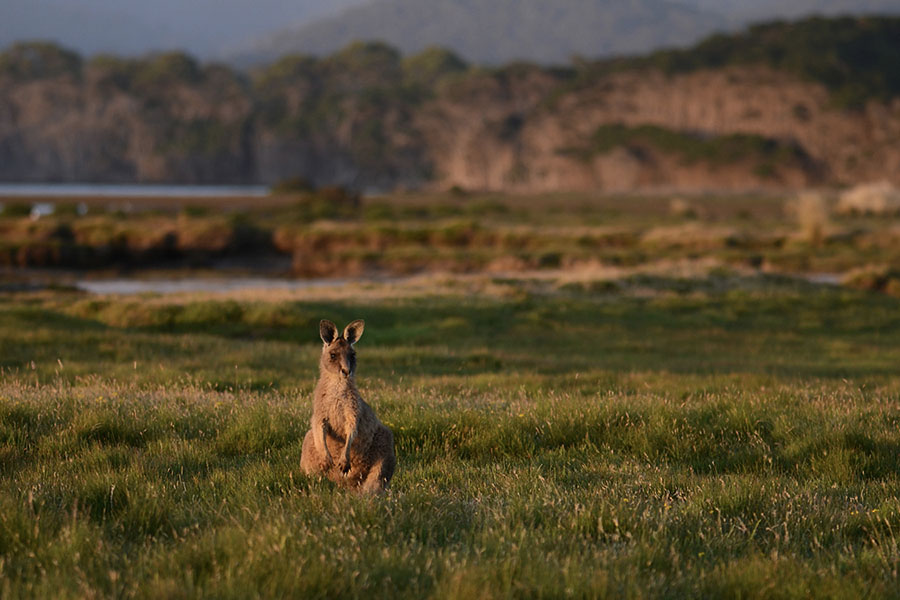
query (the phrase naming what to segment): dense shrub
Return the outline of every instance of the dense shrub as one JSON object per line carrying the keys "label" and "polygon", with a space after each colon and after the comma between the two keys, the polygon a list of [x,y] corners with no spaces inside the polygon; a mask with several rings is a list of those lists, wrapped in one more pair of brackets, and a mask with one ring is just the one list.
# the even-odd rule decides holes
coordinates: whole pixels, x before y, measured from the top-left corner
{"label": "dense shrub", "polygon": [[80,76],[82,60],[78,54],[51,43],[45,42],[22,42],[14,45],[0,55],[0,74],[4,74],[17,79],[36,79],[57,77],[63,75]]}
{"label": "dense shrub", "polygon": [[762,64],[821,83],[828,88],[836,105],[847,108],[859,107],[870,99],[887,100],[900,94],[900,71],[897,67],[897,58],[900,54],[900,18],[845,17],[841,18],[814,17],[794,22],[772,22],[753,26],[743,33],[715,35],[688,49],[660,51],[643,58],[622,61],[620,67],[647,65],[660,68],[669,73],[721,68],[733,65]]}

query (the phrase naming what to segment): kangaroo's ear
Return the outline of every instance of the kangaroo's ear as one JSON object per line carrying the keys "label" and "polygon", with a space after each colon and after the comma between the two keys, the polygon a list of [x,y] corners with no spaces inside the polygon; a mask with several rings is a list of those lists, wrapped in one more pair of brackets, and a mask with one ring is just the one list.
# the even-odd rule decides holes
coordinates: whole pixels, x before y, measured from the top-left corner
{"label": "kangaroo's ear", "polygon": [[365,324],[363,320],[356,320],[346,326],[343,336],[351,345],[356,343],[363,334]]}
{"label": "kangaroo's ear", "polygon": [[324,320],[320,320],[319,329],[320,336],[324,344],[328,345],[336,339],[338,332],[336,325],[329,320]]}

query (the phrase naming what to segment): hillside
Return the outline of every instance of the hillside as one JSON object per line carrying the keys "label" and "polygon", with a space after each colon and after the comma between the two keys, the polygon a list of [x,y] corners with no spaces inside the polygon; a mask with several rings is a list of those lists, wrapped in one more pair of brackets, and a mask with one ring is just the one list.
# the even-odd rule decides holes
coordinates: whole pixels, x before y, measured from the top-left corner
{"label": "hillside", "polygon": [[289,27],[234,54],[233,59],[237,64],[262,64],[291,52],[327,54],[357,40],[376,40],[385,42],[408,54],[436,45],[448,48],[472,62],[495,65],[518,60],[526,60],[546,64],[565,64],[575,55],[595,57],[644,53],[661,48],[680,47],[695,43],[711,33],[735,30],[754,22],[787,18],[794,19],[807,15],[900,14],[900,0],[805,0],[789,3],[766,0],[751,2],[707,0],[494,0],[488,3],[466,0],[376,0],[307,24]]}
{"label": "hillside", "polygon": [[471,61],[483,64],[498,64],[514,60],[526,60],[544,63],[567,63],[573,55],[594,56],[645,52],[655,48],[685,45],[727,24],[725,19],[713,11],[698,10],[666,0],[565,0],[550,2],[543,0],[497,0],[487,3],[470,0],[448,0],[424,2],[420,0],[381,0],[350,9],[339,15],[287,30],[259,43],[235,59],[240,63],[258,64],[290,52],[326,54],[357,40],[379,40],[396,47],[404,53],[415,53],[434,45],[449,48]]}
{"label": "hillside", "polygon": [[[777,18],[792,19],[809,15],[829,16],[844,15],[897,15],[900,11],[900,4],[895,0],[793,0],[787,3],[780,0],[763,0],[756,2],[743,2],[738,4],[732,14],[737,17],[754,21]],[[687,0],[692,3],[697,0]]]}
{"label": "hillside", "polygon": [[787,2],[780,0],[756,0],[752,2],[741,0],[680,0],[681,4],[704,10],[711,10],[723,15],[736,24],[743,24],[778,19],[795,19],[807,16],[866,15],[895,15],[900,13],[900,3],[896,0],[794,0]]}
{"label": "hillside", "polygon": [[222,65],[203,65],[185,54],[169,53],[143,59],[95,58],[88,60],[52,45],[19,45],[0,55],[0,180],[225,183],[269,183],[299,175],[319,185],[338,184],[365,190],[426,187],[536,191],[575,189],[628,190],[654,188],[775,188],[842,184],[879,179],[900,180],[900,76],[892,66],[900,52],[900,18],[818,19],[756,26],[738,35],[712,37],[690,49],[658,52],[638,58],[576,62],[572,68],[554,69],[519,63],[493,69],[473,67],[449,51],[434,48],[406,58],[385,44],[353,44],[327,57],[287,56],[247,77]]}
{"label": "hillside", "polygon": [[833,104],[845,107],[860,106],[872,98],[887,101],[900,93],[900,72],[897,68],[897,51],[900,44],[900,30],[897,19],[843,18],[813,18],[798,22],[778,22],[750,27],[747,31],[730,35],[715,35],[688,49],[659,51],[644,57],[598,62],[593,65],[600,73],[613,69],[657,68],[670,74],[735,66],[762,65],[823,84],[831,92]]}

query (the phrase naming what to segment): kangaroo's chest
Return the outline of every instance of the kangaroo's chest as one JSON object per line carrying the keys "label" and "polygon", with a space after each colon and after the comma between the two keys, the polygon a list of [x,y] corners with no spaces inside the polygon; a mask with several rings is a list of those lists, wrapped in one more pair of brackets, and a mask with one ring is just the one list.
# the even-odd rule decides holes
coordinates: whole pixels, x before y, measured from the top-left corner
{"label": "kangaroo's chest", "polygon": [[361,401],[353,394],[345,394],[328,396],[324,395],[318,401],[321,417],[337,435],[344,436],[351,430],[359,418]]}
{"label": "kangaroo's chest", "polygon": [[326,414],[325,422],[327,426],[329,434],[342,440],[352,431],[353,423],[346,413],[342,411],[337,410]]}

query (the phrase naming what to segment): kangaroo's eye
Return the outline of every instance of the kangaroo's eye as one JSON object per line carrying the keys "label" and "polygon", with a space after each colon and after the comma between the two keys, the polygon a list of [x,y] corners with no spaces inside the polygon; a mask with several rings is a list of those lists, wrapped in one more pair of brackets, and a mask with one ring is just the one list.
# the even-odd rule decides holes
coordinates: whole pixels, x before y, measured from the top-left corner
{"label": "kangaroo's eye", "polygon": [[333,352],[331,353],[330,354],[330,358],[333,360],[337,358],[337,353]]}

